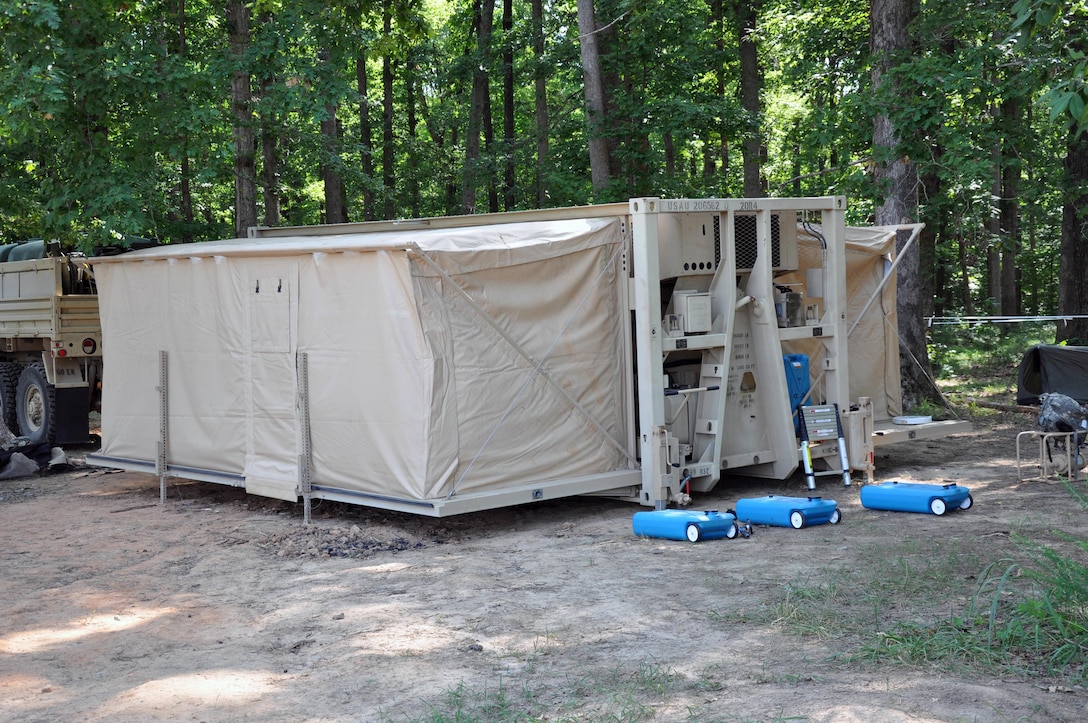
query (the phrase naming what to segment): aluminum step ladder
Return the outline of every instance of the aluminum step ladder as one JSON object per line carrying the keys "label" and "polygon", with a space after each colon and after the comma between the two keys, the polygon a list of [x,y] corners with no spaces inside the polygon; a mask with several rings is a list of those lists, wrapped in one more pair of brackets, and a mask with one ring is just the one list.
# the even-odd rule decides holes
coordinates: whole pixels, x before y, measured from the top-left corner
{"label": "aluminum step ladder", "polygon": [[[816,489],[815,477],[826,475],[842,475],[843,486],[850,486],[851,482],[849,461],[838,404],[827,405],[803,406],[798,407],[799,414],[802,457],[807,486],[811,490]],[[839,468],[816,472],[813,467],[812,446],[836,440],[838,445]]]}

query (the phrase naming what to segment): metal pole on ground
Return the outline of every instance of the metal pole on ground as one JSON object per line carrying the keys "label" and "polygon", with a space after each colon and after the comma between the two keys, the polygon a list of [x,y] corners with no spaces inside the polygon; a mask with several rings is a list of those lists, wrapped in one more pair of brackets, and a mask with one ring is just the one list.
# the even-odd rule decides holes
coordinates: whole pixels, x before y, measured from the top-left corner
{"label": "metal pole on ground", "polygon": [[312,473],[312,457],[308,379],[308,353],[299,351],[296,365],[298,378],[300,436],[301,440],[298,462],[299,486],[303,498],[304,510],[304,524],[308,526],[311,522]]}
{"label": "metal pole on ground", "polygon": [[159,438],[157,448],[156,471],[160,479],[160,503],[165,504],[167,497],[167,488],[166,484],[168,463],[168,399],[167,376],[167,353],[164,349],[159,351]]}

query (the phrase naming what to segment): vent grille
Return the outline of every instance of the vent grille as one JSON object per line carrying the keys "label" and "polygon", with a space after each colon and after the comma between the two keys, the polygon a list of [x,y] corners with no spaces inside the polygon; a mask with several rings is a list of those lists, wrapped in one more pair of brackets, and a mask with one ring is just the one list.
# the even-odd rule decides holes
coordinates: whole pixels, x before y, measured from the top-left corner
{"label": "vent grille", "polygon": [[[735,214],[734,219],[734,225],[737,271],[750,270],[755,266],[757,255],[757,229],[756,216]],[[779,214],[771,214],[771,238],[772,268],[779,268],[781,264],[781,251],[780,218]],[[721,256],[721,240],[720,217],[716,214],[713,218],[714,248],[715,268],[720,264]]]}

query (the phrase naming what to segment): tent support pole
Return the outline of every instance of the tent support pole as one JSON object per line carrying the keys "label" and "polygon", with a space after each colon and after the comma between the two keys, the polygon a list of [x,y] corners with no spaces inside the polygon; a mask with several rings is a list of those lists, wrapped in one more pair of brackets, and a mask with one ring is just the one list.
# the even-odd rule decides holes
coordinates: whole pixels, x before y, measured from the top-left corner
{"label": "tent support pole", "polygon": [[911,235],[901,250],[897,251],[895,259],[885,273],[884,277],[850,327],[847,334],[848,339],[877,298],[881,295],[889,282],[894,276],[897,267],[909,248],[919,236],[924,224],[910,224],[903,227],[911,229]]}
{"label": "tent support pole", "polygon": [[312,455],[310,425],[310,413],[308,379],[308,353],[298,351],[296,367],[298,380],[299,400],[300,450],[298,462],[299,487],[303,498],[304,508],[304,525],[311,525],[312,471]]}
{"label": "tent support pole", "polygon": [[159,350],[159,438],[157,446],[156,469],[160,482],[160,504],[165,504],[167,497],[167,480],[168,420],[167,355],[166,350]]}

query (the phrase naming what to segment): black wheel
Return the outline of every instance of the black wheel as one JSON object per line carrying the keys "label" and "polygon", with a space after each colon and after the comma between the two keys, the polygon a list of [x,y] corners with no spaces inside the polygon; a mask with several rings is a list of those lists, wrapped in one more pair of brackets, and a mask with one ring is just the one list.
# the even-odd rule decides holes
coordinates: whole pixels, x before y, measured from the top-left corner
{"label": "black wheel", "polygon": [[738,533],[738,528],[735,523],[730,525],[730,526],[726,532],[726,539],[733,539],[737,537]]}
{"label": "black wheel", "polygon": [[842,517],[841,510],[835,509],[829,518],[829,524],[836,525],[841,521]]}
{"label": "black wheel", "polygon": [[695,543],[699,541],[701,537],[701,531],[697,525],[693,523],[689,523],[686,529],[686,537],[690,542]]}
{"label": "black wheel", "polygon": [[959,507],[960,510],[966,510],[971,508],[973,504],[973,497],[969,494],[961,503]]}
{"label": "black wheel", "polygon": [[0,419],[15,436],[19,434],[16,409],[16,394],[19,377],[23,367],[19,364],[14,362],[1,362],[0,367]]}
{"label": "black wheel", "polygon": [[21,436],[27,437],[31,443],[53,442],[55,435],[55,410],[54,387],[48,383],[44,366],[39,362],[25,367],[20,375],[16,391],[16,412]]}
{"label": "black wheel", "polygon": [[803,513],[796,510],[790,513],[789,521],[791,526],[796,529],[800,529],[804,527],[806,523],[805,517]]}
{"label": "black wheel", "polygon": [[934,498],[930,500],[929,507],[933,514],[939,516],[945,514],[947,507],[943,499],[939,498]]}

